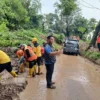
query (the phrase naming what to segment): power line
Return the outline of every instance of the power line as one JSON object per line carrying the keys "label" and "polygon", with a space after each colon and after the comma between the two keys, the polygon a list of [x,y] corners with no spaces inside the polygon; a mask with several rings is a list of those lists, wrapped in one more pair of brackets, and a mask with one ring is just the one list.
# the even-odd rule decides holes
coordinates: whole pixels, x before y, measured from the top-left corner
{"label": "power line", "polygon": [[82,1],[91,6],[94,7],[93,5],[83,0]]}
{"label": "power line", "polygon": [[80,3],[82,6],[92,9],[95,9],[92,7],[90,7]]}
{"label": "power line", "polygon": [[[100,8],[98,8],[91,4],[83,0],[82,1],[88,5],[90,5],[89,6],[87,6],[82,4],[80,4],[88,8],[100,10]],[[91,6],[92,7],[88,7],[90,6]]]}

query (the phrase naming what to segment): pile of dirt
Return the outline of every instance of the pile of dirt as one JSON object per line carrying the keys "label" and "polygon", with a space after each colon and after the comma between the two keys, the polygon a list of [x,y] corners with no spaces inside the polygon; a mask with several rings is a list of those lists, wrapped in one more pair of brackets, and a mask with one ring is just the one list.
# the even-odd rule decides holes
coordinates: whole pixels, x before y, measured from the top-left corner
{"label": "pile of dirt", "polygon": [[88,47],[89,45],[85,42],[80,42],[79,44],[79,48],[80,54],[83,50],[84,52]]}
{"label": "pile of dirt", "polygon": [[27,83],[26,79],[22,78],[14,78],[16,79],[12,78],[8,77],[10,78],[2,79],[2,81],[0,81],[0,100],[20,100],[18,94],[24,90],[27,84]]}

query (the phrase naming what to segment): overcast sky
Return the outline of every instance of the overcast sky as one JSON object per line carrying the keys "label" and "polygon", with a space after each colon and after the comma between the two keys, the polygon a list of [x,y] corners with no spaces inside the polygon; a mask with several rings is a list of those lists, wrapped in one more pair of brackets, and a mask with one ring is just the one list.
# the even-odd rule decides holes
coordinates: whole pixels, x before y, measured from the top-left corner
{"label": "overcast sky", "polygon": [[[98,20],[100,20],[100,10],[95,9],[91,9],[83,6],[81,4],[85,5],[86,6],[91,7],[91,6],[85,3],[81,0],[77,0],[80,2],[80,6],[82,10],[82,15],[87,18],[90,19],[90,18],[94,18]],[[45,13],[51,13],[49,12],[53,13],[55,9],[54,7],[54,3],[57,1],[60,1],[58,0],[41,0],[42,4],[42,11],[43,15]],[[98,8],[100,8],[100,0],[83,0]]]}

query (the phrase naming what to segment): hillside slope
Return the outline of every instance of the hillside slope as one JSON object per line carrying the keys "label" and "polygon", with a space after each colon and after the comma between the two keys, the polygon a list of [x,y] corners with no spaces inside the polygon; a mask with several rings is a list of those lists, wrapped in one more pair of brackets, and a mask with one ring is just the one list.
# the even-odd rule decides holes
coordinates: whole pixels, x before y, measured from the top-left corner
{"label": "hillside slope", "polygon": [[[1,32],[0,35],[0,47],[6,47],[10,46],[11,47],[15,47],[19,45],[20,44],[30,44],[33,42],[31,42],[33,37],[39,38],[38,39],[38,41],[41,46],[43,42],[46,41],[47,34],[45,33],[43,33],[35,29],[30,29],[32,30],[22,30],[11,32]],[[55,43],[54,46],[56,48],[60,48],[60,45],[59,45]],[[56,36],[58,36],[57,34]]]}

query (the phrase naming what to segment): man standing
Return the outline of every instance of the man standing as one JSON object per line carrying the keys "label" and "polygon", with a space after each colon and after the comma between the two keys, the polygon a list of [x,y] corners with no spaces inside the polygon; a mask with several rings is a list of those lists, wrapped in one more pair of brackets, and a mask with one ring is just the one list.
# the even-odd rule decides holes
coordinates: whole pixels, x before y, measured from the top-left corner
{"label": "man standing", "polygon": [[41,75],[42,73],[41,58],[42,57],[41,48],[41,47],[38,43],[38,42],[37,38],[33,38],[32,40],[33,46],[34,44],[33,50],[37,57],[36,64],[37,64],[37,68],[35,64],[35,69],[38,69],[37,75]]}
{"label": "man standing", "polygon": [[52,77],[54,69],[54,65],[56,61],[56,55],[58,55],[62,53],[62,51],[61,50],[55,51],[54,51],[53,47],[54,39],[55,38],[51,35],[47,37],[47,43],[44,49],[45,49],[45,53],[44,56],[46,69],[47,71],[46,76],[47,84],[47,88],[53,89],[57,88],[56,87],[52,85],[56,83],[54,82],[52,82]]}

